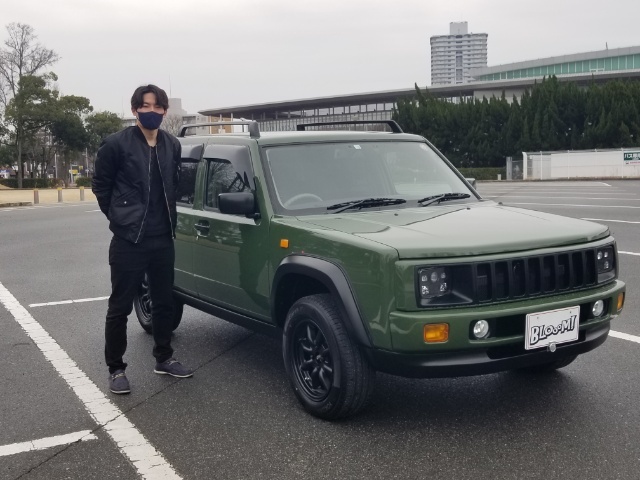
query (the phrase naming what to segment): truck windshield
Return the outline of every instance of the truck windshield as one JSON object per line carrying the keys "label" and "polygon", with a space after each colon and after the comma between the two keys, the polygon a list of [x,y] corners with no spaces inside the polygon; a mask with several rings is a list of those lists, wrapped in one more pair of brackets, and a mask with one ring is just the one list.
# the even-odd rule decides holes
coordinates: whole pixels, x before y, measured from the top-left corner
{"label": "truck windshield", "polygon": [[[278,203],[286,210],[325,209],[332,205],[370,198],[403,199],[407,202],[387,202],[379,208],[402,208],[419,206],[417,201],[427,197],[450,193],[468,193],[470,196],[445,203],[478,201],[475,196],[453,170],[424,142],[375,141],[356,143],[330,143],[266,147],[265,153]],[[434,206],[441,205],[437,201]]]}

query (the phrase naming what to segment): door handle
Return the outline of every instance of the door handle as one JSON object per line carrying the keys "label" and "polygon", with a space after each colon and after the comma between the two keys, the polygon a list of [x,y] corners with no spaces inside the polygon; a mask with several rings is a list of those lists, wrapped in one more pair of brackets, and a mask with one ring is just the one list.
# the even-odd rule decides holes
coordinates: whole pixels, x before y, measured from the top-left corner
{"label": "door handle", "polygon": [[201,222],[194,224],[194,228],[196,231],[197,235],[207,236],[209,232],[210,227],[209,222],[205,221],[201,221]]}

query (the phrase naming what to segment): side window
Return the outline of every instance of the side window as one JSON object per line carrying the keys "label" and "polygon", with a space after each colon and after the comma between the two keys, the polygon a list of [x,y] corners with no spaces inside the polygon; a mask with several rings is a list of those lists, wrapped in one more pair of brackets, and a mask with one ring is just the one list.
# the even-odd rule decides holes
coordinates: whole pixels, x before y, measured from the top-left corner
{"label": "side window", "polygon": [[194,202],[196,175],[198,162],[191,159],[182,159],[180,167],[180,177],[176,201],[183,205],[192,206]]}
{"label": "side window", "polygon": [[251,165],[249,149],[245,146],[231,145],[210,145],[205,150],[205,158],[207,162],[207,177],[205,203],[205,207],[218,209],[218,195],[222,193],[228,193],[250,191],[256,187],[252,186],[254,174]]}
{"label": "side window", "polygon": [[180,164],[180,174],[176,200],[181,206],[192,206],[194,202],[195,190],[197,167],[199,162],[202,157],[204,146],[203,144],[182,144],[182,156]]}

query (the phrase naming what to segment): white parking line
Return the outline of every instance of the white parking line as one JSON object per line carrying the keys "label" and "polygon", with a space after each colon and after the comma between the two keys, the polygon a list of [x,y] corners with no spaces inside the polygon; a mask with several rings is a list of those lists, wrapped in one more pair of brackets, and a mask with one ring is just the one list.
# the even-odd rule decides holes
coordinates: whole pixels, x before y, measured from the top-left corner
{"label": "white parking line", "polygon": [[618,251],[619,254],[625,254],[629,255],[640,256],[640,253],[629,252],[625,251]]}
{"label": "white parking line", "polygon": [[49,437],[36,440],[0,446],[0,457],[7,456],[32,451],[42,450],[58,446],[67,445],[78,442],[98,439],[89,429],[64,435]]}
{"label": "white parking line", "polygon": [[623,223],[636,224],[640,224],[640,221],[632,221],[616,220],[608,219],[588,218],[580,218],[584,220],[595,221],[610,222]]}
{"label": "white parking line", "polygon": [[532,188],[547,188],[563,186],[564,187],[594,187],[598,188],[607,187],[611,187],[611,185],[607,183],[599,181],[544,181],[522,182],[509,182],[505,183],[493,182],[481,182],[478,184],[485,186],[511,188],[515,187]]}
{"label": "white parking line", "polygon": [[636,209],[640,209],[640,206],[631,206],[609,205],[603,205],[581,204],[566,204],[544,203],[527,203],[519,202],[521,203],[513,202],[505,202],[505,205],[509,206],[512,205],[528,205],[545,206],[552,207],[550,206],[569,207],[577,207],[600,208],[619,208]]}
{"label": "white parking line", "polygon": [[142,434],[124,415],[121,410],[108,399],[46,331],[0,282],[0,302],[9,312],[78,397],[91,417],[96,421],[113,440],[119,449],[129,460],[142,478],[151,479],[161,478],[176,479],[181,478],[163,456],[148,441]]}
{"label": "white parking line", "polygon": [[609,335],[618,338],[630,341],[635,343],[639,343],[640,345],[640,337],[638,336],[627,334],[620,332],[610,330]]}
{"label": "white parking line", "polygon": [[104,296],[102,297],[86,298],[82,299],[70,300],[57,301],[44,303],[37,303],[28,305],[30,308],[47,306],[61,305],[66,304],[78,303],[82,303],[105,300],[109,298],[109,296]]}
{"label": "white parking line", "polygon": [[[619,200],[630,201],[640,201],[640,198],[628,198],[600,197],[592,197],[592,192],[591,195],[585,194],[585,196],[544,196],[545,199],[576,199],[599,200],[614,200],[621,201]],[[508,193],[504,193],[500,195],[483,195],[483,198],[540,198],[540,196],[528,195],[511,195]]]}

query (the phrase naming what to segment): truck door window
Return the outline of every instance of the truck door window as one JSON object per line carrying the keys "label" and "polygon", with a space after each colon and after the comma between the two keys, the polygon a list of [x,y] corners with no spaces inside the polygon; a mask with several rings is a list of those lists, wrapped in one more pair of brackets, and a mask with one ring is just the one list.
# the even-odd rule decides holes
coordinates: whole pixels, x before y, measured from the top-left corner
{"label": "truck door window", "polygon": [[178,189],[176,198],[178,203],[185,206],[193,206],[194,201],[196,174],[198,162],[190,159],[182,159],[180,167],[180,175]]}
{"label": "truck door window", "polygon": [[251,167],[250,156],[248,148],[244,146],[228,145],[209,145],[205,151],[205,157],[207,161],[207,176],[205,202],[205,207],[218,209],[218,195],[222,193],[226,193],[250,191],[256,187],[251,185],[253,184],[253,172]]}
{"label": "truck door window", "polygon": [[196,175],[198,163],[202,157],[204,146],[203,144],[189,144],[182,145],[178,189],[177,187],[176,198],[177,203],[183,206],[193,206],[195,193]]}

